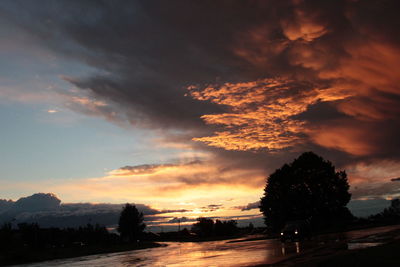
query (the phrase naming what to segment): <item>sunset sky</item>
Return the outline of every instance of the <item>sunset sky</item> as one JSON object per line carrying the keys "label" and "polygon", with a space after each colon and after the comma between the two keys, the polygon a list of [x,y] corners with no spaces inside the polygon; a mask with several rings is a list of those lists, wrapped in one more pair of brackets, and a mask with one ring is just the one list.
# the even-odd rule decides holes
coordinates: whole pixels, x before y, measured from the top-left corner
{"label": "sunset sky", "polygon": [[247,218],[260,215],[256,204],[262,195],[266,177],[277,168],[306,151],[313,151],[334,163],[337,169],[347,171],[353,200],[389,199],[400,195],[400,182],[390,180],[400,177],[400,40],[399,0],[344,0],[186,1],[32,1],[0,0],[0,199],[18,199],[38,192],[53,193],[64,203],[139,203],[157,210],[174,210],[167,216],[192,218],[203,216]]}

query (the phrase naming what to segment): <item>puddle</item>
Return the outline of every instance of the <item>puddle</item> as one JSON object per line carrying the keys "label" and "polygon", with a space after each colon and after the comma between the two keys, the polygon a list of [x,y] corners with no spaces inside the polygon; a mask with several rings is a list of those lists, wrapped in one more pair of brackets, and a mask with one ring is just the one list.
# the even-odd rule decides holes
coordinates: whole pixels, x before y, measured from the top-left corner
{"label": "puddle", "polygon": [[381,245],[384,243],[374,242],[364,242],[362,243],[350,243],[346,244],[348,245],[348,250],[361,249]]}

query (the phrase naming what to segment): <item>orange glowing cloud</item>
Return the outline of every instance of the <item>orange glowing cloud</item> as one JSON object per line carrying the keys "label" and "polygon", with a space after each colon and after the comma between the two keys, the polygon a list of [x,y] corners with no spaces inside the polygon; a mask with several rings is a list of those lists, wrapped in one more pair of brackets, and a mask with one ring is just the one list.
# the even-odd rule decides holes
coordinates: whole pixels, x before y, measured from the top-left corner
{"label": "orange glowing cloud", "polygon": [[351,125],[350,123],[342,124],[339,122],[335,125],[333,122],[332,125],[326,125],[306,130],[311,140],[317,144],[325,147],[343,151],[353,155],[361,156],[370,154],[376,152],[375,146],[371,144],[371,140],[370,139],[372,134],[366,129],[361,127],[358,125]]}
{"label": "orange glowing cloud", "polygon": [[352,86],[358,97],[343,102],[338,105],[338,110],[346,114],[361,120],[383,120],[397,118],[400,112],[399,104],[388,94],[400,95],[400,48],[383,42],[372,41],[359,44],[354,44],[347,46],[347,51],[350,56],[342,58],[338,67],[333,70],[320,72],[319,77],[333,79],[341,79],[340,83],[347,83],[347,86]]}
{"label": "orange glowing cloud", "polygon": [[289,40],[294,41],[299,39],[310,42],[311,41],[322,36],[328,32],[326,27],[317,22],[317,17],[316,19],[315,14],[311,14],[300,8],[295,8],[293,16],[291,19],[282,19],[281,24],[283,31],[285,35]]}
{"label": "orange glowing cloud", "polygon": [[209,86],[202,90],[195,87],[189,88],[192,97],[198,100],[209,101],[225,107],[230,111],[226,113],[202,115],[202,119],[208,124],[222,125],[225,130],[216,132],[214,136],[196,138],[192,140],[203,142],[211,146],[220,147],[229,150],[255,150],[262,149],[275,150],[285,148],[303,142],[302,134],[306,131],[304,127],[305,122],[291,118],[306,111],[309,106],[319,102],[327,102],[345,99],[353,95],[346,88],[314,88],[308,83],[299,84],[287,79],[280,78],[278,79],[265,79],[243,83],[228,83],[218,86]]}
{"label": "orange glowing cloud", "polygon": [[[342,17],[333,16],[324,4],[311,4],[296,0],[287,5],[289,15],[278,17],[275,23],[262,23],[252,26],[247,31],[238,33],[231,47],[234,54],[254,67],[254,77],[273,76],[291,78],[262,79],[208,86],[204,88],[189,87],[191,95],[194,99],[212,102],[226,109],[225,113],[201,115],[206,124],[217,126],[214,135],[199,137],[192,139],[211,146],[223,148],[227,150],[263,150],[274,151],[295,146],[306,142],[310,142],[326,148],[342,151],[352,155],[363,156],[370,155],[379,151],[379,146],[385,143],[385,134],[390,135],[389,130],[376,128],[391,120],[396,120],[400,114],[400,108],[397,98],[400,94],[400,47],[386,34],[377,32],[370,27],[358,23],[356,16],[359,9],[352,10],[353,4],[344,5],[334,11]],[[320,117],[318,122],[298,118],[312,106],[321,102],[331,102],[330,107],[336,111],[335,119],[329,118],[325,120]],[[343,24],[336,23],[344,18]],[[351,32],[346,32],[347,27],[351,28]]]}
{"label": "orange glowing cloud", "polygon": [[346,46],[346,52],[350,55],[347,57],[343,57],[340,62],[340,64],[335,70],[329,71],[324,71],[320,73],[320,78],[337,78],[346,79],[350,81],[356,81],[360,83],[359,87],[363,88],[372,88],[381,91],[398,94],[400,93],[400,70],[399,66],[400,58],[400,48],[398,47],[382,41],[365,41],[360,43],[353,43]]}
{"label": "orange glowing cloud", "polygon": [[214,164],[212,159],[204,161],[192,161],[174,164],[158,164],[150,165],[126,166],[108,173],[109,175],[95,180],[100,182],[107,181],[119,183],[118,182],[130,181],[133,183],[148,183],[156,187],[163,188],[164,193],[168,191],[181,191],[191,187],[195,188],[202,185],[237,185],[242,184],[248,187],[258,187],[263,184],[264,174],[261,170],[257,170],[235,169],[223,170],[220,165],[215,163]]}

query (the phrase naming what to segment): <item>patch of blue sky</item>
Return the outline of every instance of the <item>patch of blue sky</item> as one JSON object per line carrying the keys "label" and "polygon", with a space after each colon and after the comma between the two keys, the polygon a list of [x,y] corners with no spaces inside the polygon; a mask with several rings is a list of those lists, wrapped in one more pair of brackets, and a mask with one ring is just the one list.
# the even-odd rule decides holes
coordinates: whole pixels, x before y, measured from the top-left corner
{"label": "patch of blue sky", "polygon": [[58,124],[43,120],[43,116],[58,116],[58,114],[43,114],[41,105],[22,106],[18,104],[11,105],[0,105],[0,120],[2,129],[0,133],[0,167],[1,171],[0,179],[11,181],[62,179],[98,177],[102,176],[109,171],[127,165],[147,164],[162,161],[174,154],[172,150],[159,148],[152,143],[153,135],[148,130],[120,128],[101,119],[70,112],[69,116],[77,116],[78,120],[72,124]]}
{"label": "patch of blue sky", "polygon": [[[1,125],[0,138],[0,179],[4,181],[13,181],[57,179],[73,179],[103,176],[107,171],[127,165],[135,165],[157,163],[169,160],[170,156],[180,151],[163,148],[158,148],[151,140],[157,137],[149,130],[119,127],[99,117],[88,116],[71,110],[64,106],[63,99],[57,99],[57,92],[69,90],[73,88],[71,84],[61,79],[60,75],[73,76],[83,76],[98,71],[94,68],[72,61],[62,61],[53,56],[44,59],[31,51],[25,54],[21,53],[14,54],[0,53],[0,77],[2,81],[0,85],[0,121]],[[55,113],[48,113],[49,109]]]}

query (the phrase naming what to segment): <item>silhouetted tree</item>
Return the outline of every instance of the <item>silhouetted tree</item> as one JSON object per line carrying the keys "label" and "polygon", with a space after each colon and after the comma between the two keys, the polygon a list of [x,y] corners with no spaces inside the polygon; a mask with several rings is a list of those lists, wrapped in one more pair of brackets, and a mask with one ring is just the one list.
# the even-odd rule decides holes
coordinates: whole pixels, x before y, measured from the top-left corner
{"label": "silhouetted tree", "polygon": [[345,207],[351,198],[346,172],[342,171],[336,172],[333,164],[312,152],[306,152],[289,164],[285,164],[268,177],[266,186],[264,190],[264,195],[261,199],[260,209],[264,215],[265,223],[271,230],[276,231],[280,230],[287,221],[310,219],[316,225],[322,226],[328,222],[338,221],[338,219],[347,219],[352,218],[351,212]]}
{"label": "silhouetted tree", "polygon": [[219,220],[213,221],[212,219],[200,217],[201,218],[197,218],[197,223],[195,223],[192,227],[192,231],[199,235],[200,236],[210,236],[214,235],[219,236],[225,236],[232,235],[238,232],[237,221],[233,220],[223,221]]}
{"label": "silhouetted tree", "polygon": [[213,233],[214,227],[214,222],[212,219],[200,217],[201,218],[197,218],[197,223],[193,224],[192,229],[192,231],[201,236],[209,236]]}
{"label": "silhouetted tree", "polygon": [[185,228],[180,231],[180,235],[185,236],[190,236],[191,234],[189,230],[185,227]]}
{"label": "silhouetted tree", "polygon": [[231,235],[236,233],[238,229],[237,226],[237,221],[233,220],[225,221],[216,220],[214,228],[215,234],[220,236],[224,236]]}
{"label": "silhouetted tree", "polygon": [[143,214],[137,210],[135,205],[126,204],[122,211],[120,215],[119,222],[117,230],[121,234],[121,238],[125,241],[131,242],[139,239],[143,232],[146,226],[143,222]]}
{"label": "silhouetted tree", "polygon": [[247,228],[248,228],[249,232],[253,231],[254,230],[254,226],[252,222],[250,222]]}

